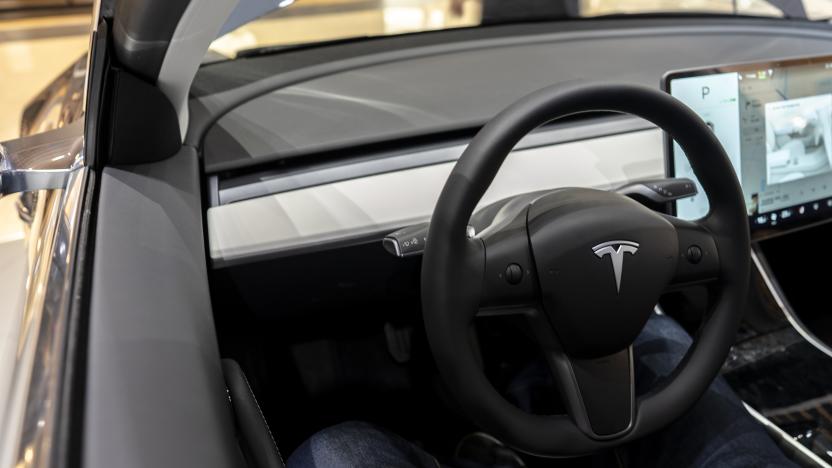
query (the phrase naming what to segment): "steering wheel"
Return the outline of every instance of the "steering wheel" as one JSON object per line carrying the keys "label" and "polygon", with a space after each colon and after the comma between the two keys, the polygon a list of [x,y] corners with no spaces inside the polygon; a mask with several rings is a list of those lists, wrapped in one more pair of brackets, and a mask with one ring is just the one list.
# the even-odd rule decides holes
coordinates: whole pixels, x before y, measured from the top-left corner
{"label": "steering wheel", "polygon": [[[711,130],[694,112],[669,95],[651,88],[627,85],[557,85],[534,92],[504,110],[482,128],[464,152],[448,178],[431,219],[423,260],[421,281],[423,314],[430,346],[440,373],[456,400],[474,423],[521,451],[546,456],[568,456],[586,454],[632,441],[675,421],[698,400],[716,376],[735,337],[748,288],[750,258],[749,229],[741,189],[727,155]],[[693,223],[651,210],[624,195],[585,188],[554,189],[529,204],[519,214],[497,222],[473,238],[466,237],[466,227],[474,209],[511,149],[524,135],[546,122],[586,111],[613,111],[640,116],[667,131],[684,149],[710,203],[710,214]],[[504,399],[487,380],[471,342],[471,326],[476,316],[483,314],[519,314],[527,319],[551,371],[568,414],[547,416],[526,413]],[[665,381],[641,396],[635,395],[632,345],[664,292],[679,286],[701,282],[713,287],[715,299],[684,359]]]}

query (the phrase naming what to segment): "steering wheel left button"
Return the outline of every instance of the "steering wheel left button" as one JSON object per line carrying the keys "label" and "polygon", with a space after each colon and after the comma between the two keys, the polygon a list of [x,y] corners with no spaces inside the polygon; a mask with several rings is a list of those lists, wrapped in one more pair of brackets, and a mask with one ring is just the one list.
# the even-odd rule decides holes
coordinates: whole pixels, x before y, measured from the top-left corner
{"label": "steering wheel left button", "polygon": [[521,266],[516,263],[512,263],[507,266],[505,273],[505,278],[508,283],[512,285],[517,285],[522,281],[523,277],[523,270]]}
{"label": "steering wheel left button", "polygon": [[525,306],[533,302],[535,297],[535,283],[531,267],[532,263],[526,226],[527,205],[501,221],[500,229],[486,229],[480,232],[480,237],[485,247],[485,272],[480,305],[483,308],[512,308],[518,306]]}

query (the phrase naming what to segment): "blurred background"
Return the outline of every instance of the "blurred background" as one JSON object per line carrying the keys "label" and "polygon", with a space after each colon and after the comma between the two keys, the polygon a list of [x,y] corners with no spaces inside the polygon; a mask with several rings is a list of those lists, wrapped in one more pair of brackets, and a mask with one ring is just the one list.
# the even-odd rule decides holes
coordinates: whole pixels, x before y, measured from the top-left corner
{"label": "blurred background", "polygon": [[[453,27],[468,27],[480,24],[486,12],[500,2],[504,10],[514,2],[526,3],[534,0],[412,0],[275,0],[281,9],[224,35],[215,41],[205,61],[229,59],[254,53],[260,47],[278,47],[309,42],[378,35],[396,34]],[[0,0],[0,131],[0,141],[16,138],[20,132],[20,119],[24,108],[43,88],[80,58],[88,49],[90,17],[92,0]],[[798,4],[810,19],[832,19],[832,0],[747,0],[549,0],[565,3],[570,16],[585,17],[623,13],[676,12],[706,12],[726,14],[736,13],[778,17]]]}

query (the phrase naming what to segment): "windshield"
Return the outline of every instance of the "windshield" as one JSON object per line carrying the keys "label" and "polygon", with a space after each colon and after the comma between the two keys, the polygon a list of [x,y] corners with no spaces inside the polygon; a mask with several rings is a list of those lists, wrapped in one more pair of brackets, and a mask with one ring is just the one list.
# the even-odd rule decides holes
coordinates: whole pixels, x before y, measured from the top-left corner
{"label": "windshield", "polygon": [[717,14],[788,18],[821,19],[832,18],[832,0],[526,0],[283,0],[271,11],[219,37],[211,46],[211,52],[225,58],[232,58],[278,47],[300,45],[317,42],[381,36],[493,24],[545,19],[581,18],[625,14]]}

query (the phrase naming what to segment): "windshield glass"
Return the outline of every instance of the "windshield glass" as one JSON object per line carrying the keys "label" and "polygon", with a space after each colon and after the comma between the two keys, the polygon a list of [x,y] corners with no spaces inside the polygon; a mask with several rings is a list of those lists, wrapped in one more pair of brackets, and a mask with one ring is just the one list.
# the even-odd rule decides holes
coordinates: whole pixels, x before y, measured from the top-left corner
{"label": "windshield glass", "polygon": [[232,58],[275,47],[294,46],[316,42],[380,36],[531,20],[597,17],[607,15],[656,13],[663,14],[714,14],[819,19],[832,18],[832,0],[526,0],[282,0],[275,9],[219,37],[211,46],[211,51],[223,58]]}

